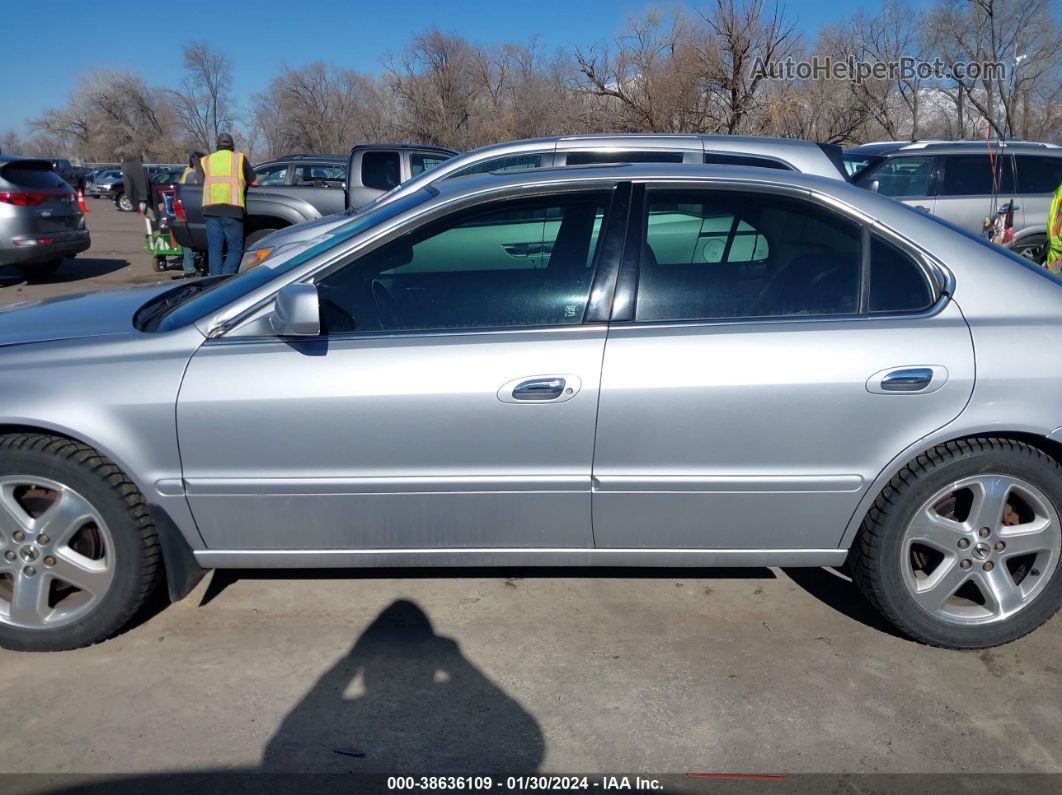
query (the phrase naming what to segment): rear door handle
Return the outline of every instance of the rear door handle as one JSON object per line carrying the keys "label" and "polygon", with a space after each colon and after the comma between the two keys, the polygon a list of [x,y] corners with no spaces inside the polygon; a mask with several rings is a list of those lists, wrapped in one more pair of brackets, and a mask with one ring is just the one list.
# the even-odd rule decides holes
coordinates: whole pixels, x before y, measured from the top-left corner
{"label": "rear door handle", "polygon": [[893,368],[876,373],[869,378],[866,384],[867,391],[877,394],[914,394],[934,392],[948,380],[948,370],[941,366],[933,365],[931,366],[920,366]]}
{"label": "rear door handle", "polygon": [[929,207],[928,207],[921,205],[917,205],[916,204],[915,209],[926,213],[930,213],[932,212]]}
{"label": "rear door handle", "polygon": [[532,401],[551,400],[562,395],[566,384],[565,378],[554,378],[530,379],[519,383],[512,390],[513,397],[518,400]]}
{"label": "rear door handle", "polygon": [[560,403],[571,399],[579,393],[582,381],[576,376],[568,374],[552,374],[539,376],[526,376],[507,382],[497,392],[498,399],[504,403],[520,403],[524,404],[545,403]]}
{"label": "rear door handle", "polygon": [[914,392],[921,391],[930,385],[934,372],[929,368],[911,368],[892,372],[884,376],[881,381],[881,388],[887,392]]}

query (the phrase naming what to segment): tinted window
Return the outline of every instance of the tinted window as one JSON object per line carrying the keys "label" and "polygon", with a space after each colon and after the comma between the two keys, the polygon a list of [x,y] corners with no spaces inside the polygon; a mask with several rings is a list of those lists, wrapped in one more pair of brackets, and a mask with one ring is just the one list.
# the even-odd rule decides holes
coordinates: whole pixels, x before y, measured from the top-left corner
{"label": "tinted window", "polygon": [[868,188],[875,179],[879,184],[878,192],[889,197],[898,198],[928,196],[932,177],[933,158],[929,156],[904,156],[885,159],[881,165],[860,175],[857,184]]}
{"label": "tinted window", "polygon": [[441,163],[448,159],[447,155],[430,153],[413,153],[411,156],[411,176],[416,176],[426,171],[433,169]]}
{"label": "tinted window", "polygon": [[738,317],[849,314],[858,311],[860,264],[860,232],[857,225],[809,203],[763,195],[716,192],[653,192],[648,193],[645,243],[642,254],[635,319],[642,321],[717,319]]}
{"label": "tinted window", "polygon": [[4,167],[0,171],[0,176],[17,187],[26,188],[70,188],[51,168],[49,163],[48,168],[19,167],[13,163]]}
{"label": "tinted window", "polygon": [[288,168],[287,164],[275,164],[277,165],[265,166],[255,169],[255,174],[260,185],[286,185]]}
{"label": "tinted window", "polygon": [[706,153],[704,156],[704,163],[711,164],[741,166],[751,166],[787,170],[794,170],[785,164],[772,159],[746,155],[737,155],[717,153]]}
{"label": "tinted window", "polygon": [[1019,193],[1044,194],[1053,194],[1062,183],[1062,157],[1054,157],[1027,155],[1015,155],[1017,167],[1018,187]]}
{"label": "tinted window", "polygon": [[1004,156],[990,160],[989,155],[942,155],[942,176],[936,195],[943,196],[987,195],[993,193],[993,162],[997,173],[998,192],[1012,193],[1013,189],[1013,175],[1009,158]]}
{"label": "tinted window", "polygon": [[539,154],[523,154],[491,159],[466,167],[455,172],[449,177],[456,177],[476,174],[530,169],[541,168],[543,156]]}
{"label": "tinted window", "polygon": [[869,309],[873,312],[913,311],[927,308],[933,303],[933,293],[922,269],[912,258],[889,243],[874,236],[871,243],[871,271],[869,291]]}
{"label": "tinted window", "polygon": [[377,331],[581,324],[591,283],[594,257],[608,197],[595,195],[588,197],[511,202],[499,207],[454,215],[385,244],[323,279],[319,284],[322,322],[328,332]]}
{"label": "tinted window", "polygon": [[579,152],[568,152],[566,160],[566,164],[570,166],[594,164],[623,163],[683,163],[683,152],[633,151],[581,151]]}
{"label": "tinted window", "polygon": [[377,151],[365,151],[362,157],[362,182],[367,187],[382,190],[389,190],[399,184],[400,178],[399,156],[397,152]]}

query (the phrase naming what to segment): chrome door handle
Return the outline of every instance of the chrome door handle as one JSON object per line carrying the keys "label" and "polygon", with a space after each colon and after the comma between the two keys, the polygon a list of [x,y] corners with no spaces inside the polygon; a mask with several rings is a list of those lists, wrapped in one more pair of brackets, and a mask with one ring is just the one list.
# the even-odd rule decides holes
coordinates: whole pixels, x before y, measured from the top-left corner
{"label": "chrome door handle", "polygon": [[890,392],[917,392],[926,389],[933,380],[933,370],[929,368],[911,368],[894,371],[881,378],[880,386],[883,391]]}
{"label": "chrome door handle", "polygon": [[927,213],[931,213],[932,211],[928,207],[921,205],[916,205],[914,208],[917,210]]}
{"label": "chrome door handle", "polygon": [[530,379],[517,384],[512,391],[512,397],[517,400],[534,401],[553,400],[563,394],[566,383],[564,378],[546,378],[544,379]]}

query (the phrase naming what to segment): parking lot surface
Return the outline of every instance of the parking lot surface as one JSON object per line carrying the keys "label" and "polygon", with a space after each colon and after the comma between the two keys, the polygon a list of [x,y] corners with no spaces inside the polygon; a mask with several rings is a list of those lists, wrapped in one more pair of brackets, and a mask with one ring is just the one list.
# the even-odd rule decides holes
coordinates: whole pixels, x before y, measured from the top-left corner
{"label": "parking lot surface", "polygon": [[[129,631],[105,643],[75,652],[37,655],[0,651],[0,694],[10,730],[0,733],[0,771],[32,773],[124,773],[213,770],[446,773],[454,771],[728,773],[1062,772],[1062,621],[1057,619],[1021,641],[998,649],[964,653],[927,648],[897,636],[880,620],[845,578],[827,569],[507,570],[215,572],[180,604],[152,604]],[[92,201],[93,248],[60,270],[53,284],[28,285],[0,270],[0,303],[159,280],[142,245],[142,220]]]}

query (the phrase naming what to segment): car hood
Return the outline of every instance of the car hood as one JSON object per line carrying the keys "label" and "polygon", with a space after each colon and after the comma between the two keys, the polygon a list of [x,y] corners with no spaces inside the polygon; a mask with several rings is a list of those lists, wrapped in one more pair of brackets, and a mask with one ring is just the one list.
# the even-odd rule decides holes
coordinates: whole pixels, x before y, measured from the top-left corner
{"label": "car hood", "polygon": [[104,292],[72,295],[0,306],[0,346],[130,333],[134,332],[133,316],[137,309],[154,296],[174,287],[172,282]]}

